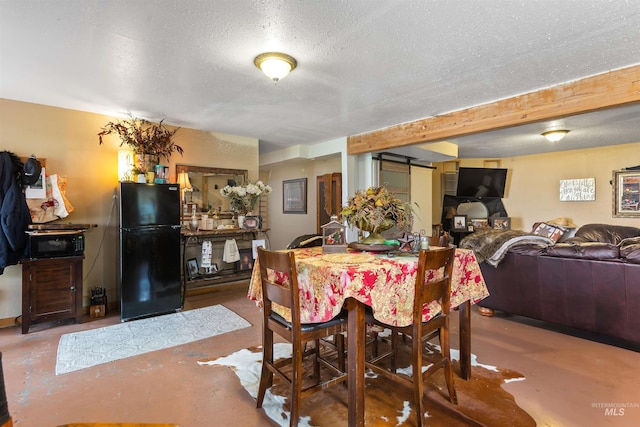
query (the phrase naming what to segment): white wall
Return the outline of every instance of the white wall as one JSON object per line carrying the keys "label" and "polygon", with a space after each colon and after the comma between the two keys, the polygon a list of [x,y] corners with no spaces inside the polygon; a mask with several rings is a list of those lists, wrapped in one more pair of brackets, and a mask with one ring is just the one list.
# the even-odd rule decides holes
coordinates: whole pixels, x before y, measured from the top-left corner
{"label": "white wall", "polygon": [[[341,159],[339,154],[328,158],[314,160],[302,159],[293,160],[283,163],[271,165],[261,168],[260,176],[273,188],[273,192],[269,195],[269,215],[270,223],[269,240],[271,249],[284,249],[292,241],[300,235],[316,233],[316,214],[317,210],[316,191],[316,177],[328,173],[341,172]],[[283,214],[282,197],[282,184],[284,180],[307,178],[307,214]]]}

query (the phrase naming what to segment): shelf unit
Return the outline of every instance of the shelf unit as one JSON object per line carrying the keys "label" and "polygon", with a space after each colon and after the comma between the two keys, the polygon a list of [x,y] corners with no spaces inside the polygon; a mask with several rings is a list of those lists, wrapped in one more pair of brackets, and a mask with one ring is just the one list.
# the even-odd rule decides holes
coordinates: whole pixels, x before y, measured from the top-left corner
{"label": "shelf unit", "polygon": [[[238,263],[225,263],[222,259],[226,239],[235,239],[239,250],[247,249],[251,250],[252,239],[266,239],[266,229],[216,229],[195,231],[181,230],[182,275],[183,285],[183,300],[187,291],[199,288],[208,287],[250,278],[252,270],[239,270]],[[211,241],[213,248],[212,262],[218,266],[218,270],[211,274],[200,274],[191,279],[187,273],[187,261],[196,258],[199,267],[201,262],[202,245],[203,241]]]}

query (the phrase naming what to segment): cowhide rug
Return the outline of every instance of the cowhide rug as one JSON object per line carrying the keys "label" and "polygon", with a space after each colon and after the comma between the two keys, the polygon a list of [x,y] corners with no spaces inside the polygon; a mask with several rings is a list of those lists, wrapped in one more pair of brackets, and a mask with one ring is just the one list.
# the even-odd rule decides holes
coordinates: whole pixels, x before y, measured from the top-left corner
{"label": "cowhide rug", "polygon": [[[429,408],[427,416],[428,425],[439,426],[465,426],[475,425],[496,427],[535,426],[535,421],[515,403],[515,399],[500,386],[505,382],[525,380],[523,376],[514,371],[477,363],[476,355],[472,355],[472,378],[466,382],[459,377],[458,351],[452,350],[458,406],[450,404],[442,370],[430,376],[426,388]],[[416,426],[412,389],[394,383],[384,378],[374,376],[369,370],[367,374],[365,394],[365,425],[370,426]],[[348,394],[346,386],[338,385],[302,399],[300,426],[334,426],[347,424],[348,414],[347,406]],[[242,349],[228,356],[197,362],[202,365],[230,366],[239,378],[242,385],[252,397],[256,399],[261,368],[262,353],[260,348]],[[268,417],[283,426],[289,426],[288,396],[290,390],[274,376],[274,386],[266,392],[263,408]],[[289,344],[277,343],[275,350],[275,358],[289,357],[292,349]]]}

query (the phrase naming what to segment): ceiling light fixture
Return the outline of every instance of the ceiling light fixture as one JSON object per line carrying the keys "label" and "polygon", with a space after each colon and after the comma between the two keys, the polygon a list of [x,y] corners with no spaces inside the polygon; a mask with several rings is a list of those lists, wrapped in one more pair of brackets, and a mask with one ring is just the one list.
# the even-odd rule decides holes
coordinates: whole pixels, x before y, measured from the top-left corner
{"label": "ceiling light fixture", "polygon": [[283,53],[275,52],[268,52],[258,55],[254,60],[254,64],[266,75],[276,83],[281,79],[287,76],[290,72],[296,68],[298,62],[291,56]]}
{"label": "ceiling light fixture", "polygon": [[552,130],[544,132],[541,135],[545,137],[548,141],[553,142],[557,142],[561,140],[569,131],[570,130]]}

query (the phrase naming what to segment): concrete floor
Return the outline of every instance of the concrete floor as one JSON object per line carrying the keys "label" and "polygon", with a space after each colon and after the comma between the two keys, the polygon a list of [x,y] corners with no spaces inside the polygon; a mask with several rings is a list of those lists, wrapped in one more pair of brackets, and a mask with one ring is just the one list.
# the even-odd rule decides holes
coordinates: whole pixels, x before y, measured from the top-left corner
{"label": "concrete floor", "polygon": [[[273,425],[244,390],[233,372],[225,367],[199,366],[197,360],[227,355],[239,349],[260,344],[261,316],[254,303],[246,298],[246,286],[186,298],[185,310],[221,303],[249,321],[252,327],[200,341],[97,366],[59,376],[54,375],[58,340],[62,334],[120,323],[117,312],[97,320],[86,318],[84,323],[64,322],[34,326],[28,335],[22,335],[19,327],[0,329],[0,342],[10,411],[16,427],[45,427],[81,421],[175,423],[184,427],[239,426],[266,426]],[[640,353],[636,347],[623,348],[558,332],[522,319],[499,316],[492,318],[481,317],[474,306],[472,320],[472,350],[479,362],[517,371],[525,376],[527,380],[505,384],[504,388],[516,398],[517,403],[533,417],[539,426],[640,426]],[[457,319],[453,319],[453,347],[458,348]]]}

